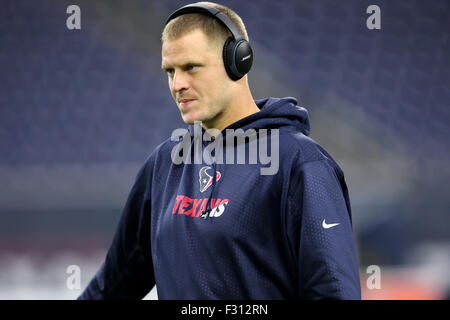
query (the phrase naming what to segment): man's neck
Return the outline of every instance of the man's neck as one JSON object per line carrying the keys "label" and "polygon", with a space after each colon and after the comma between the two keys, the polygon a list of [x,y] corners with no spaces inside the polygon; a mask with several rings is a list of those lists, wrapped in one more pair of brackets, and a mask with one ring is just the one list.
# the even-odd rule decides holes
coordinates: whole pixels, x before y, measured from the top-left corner
{"label": "man's neck", "polygon": [[221,131],[230,125],[252,114],[256,113],[260,110],[255,103],[253,98],[250,92],[245,95],[245,99],[239,98],[232,102],[226,109],[222,115],[216,122],[212,123],[204,122],[202,125],[205,130],[214,128]]}

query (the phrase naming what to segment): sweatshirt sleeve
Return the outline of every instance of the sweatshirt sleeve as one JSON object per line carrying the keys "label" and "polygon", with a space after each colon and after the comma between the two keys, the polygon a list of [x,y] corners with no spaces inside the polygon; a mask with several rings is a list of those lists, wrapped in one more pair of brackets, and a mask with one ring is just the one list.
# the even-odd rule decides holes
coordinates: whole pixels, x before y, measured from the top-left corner
{"label": "sweatshirt sleeve", "polygon": [[82,300],[125,299],[142,299],[151,290],[155,283],[150,249],[150,221],[151,203],[148,195],[149,185],[151,182],[149,173],[147,175],[145,166],[139,171],[124,208],[111,245],[108,251],[104,262],[99,270],[90,282],[85,290],[77,299]]}
{"label": "sweatshirt sleeve", "polygon": [[336,163],[328,159],[303,163],[295,170],[291,178],[290,188],[288,194],[288,236],[290,244],[298,263],[298,295],[300,299],[361,299],[361,292],[358,265],[352,228],[350,203],[348,192],[343,173]]}

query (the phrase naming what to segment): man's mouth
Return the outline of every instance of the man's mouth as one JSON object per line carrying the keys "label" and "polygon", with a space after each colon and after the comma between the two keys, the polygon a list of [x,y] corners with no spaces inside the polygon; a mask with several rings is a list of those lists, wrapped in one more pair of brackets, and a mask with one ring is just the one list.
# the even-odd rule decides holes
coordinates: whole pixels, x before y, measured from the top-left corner
{"label": "man's mouth", "polygon": [[180,107],[185,107],[189,105],[193,100],[194,102],[194,99],[181,99],[179,102]]}

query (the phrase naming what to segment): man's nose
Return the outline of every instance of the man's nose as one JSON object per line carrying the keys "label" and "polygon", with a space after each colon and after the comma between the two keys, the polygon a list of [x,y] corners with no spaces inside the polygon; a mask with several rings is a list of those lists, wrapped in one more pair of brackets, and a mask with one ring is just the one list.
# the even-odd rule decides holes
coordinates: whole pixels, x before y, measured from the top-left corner
{"label": "man's nose", "polygon": [[176,92],[183,90],[188,88],[188,83],[186,75],[179,71],[174,71],[174,75],[172,81],[172,90]]}

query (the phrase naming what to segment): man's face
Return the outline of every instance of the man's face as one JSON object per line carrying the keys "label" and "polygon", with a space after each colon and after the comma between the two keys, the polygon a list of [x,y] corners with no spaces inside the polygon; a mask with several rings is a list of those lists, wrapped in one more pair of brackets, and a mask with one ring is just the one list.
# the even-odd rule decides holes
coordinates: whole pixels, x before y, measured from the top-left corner
{"label": "man's face", "polygon": [[188,124],[192,124],[196,121],[202,121],[208,128],[215,127],[226,114],[226,107],[230,104],[232,81],[228,78],[223,64],[221,48],[216,47],[210,44],[208,38],[201,30],[197,29],[177,39],[164,41],[162,48],[162,69],[167,72],[170,91],[180,111],[183,121]]}

